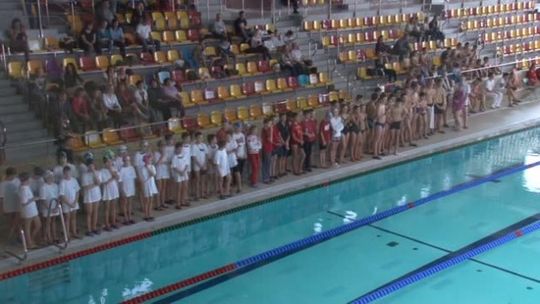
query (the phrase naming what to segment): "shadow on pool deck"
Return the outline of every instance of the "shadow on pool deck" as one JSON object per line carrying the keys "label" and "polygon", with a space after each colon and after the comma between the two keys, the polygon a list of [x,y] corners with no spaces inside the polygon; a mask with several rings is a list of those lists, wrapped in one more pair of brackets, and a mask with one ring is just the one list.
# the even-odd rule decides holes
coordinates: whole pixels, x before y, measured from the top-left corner
{"label": "shadow on pool deck", "polygon": [[[56,247],[50,246],[29,252],[26,265],[97,246],[97,245],[124,238],[138,233],[150,231],[225,211],[276,196],[314,186],[408,160],[483,140],[510,132],[538,125],[540,121],[540,103],[530,100],[540,100],[540,89],[525,97],[526,103],[514,108],[505,108],[475,114],[470,117],[468,129],[457,132],[447,129],[446,134],[439,134],[418,142],[419,148],[402,148],[397,156],[389,156],[379,160],[373,160],[370,155],[366,155],[362,161],[353,163],[347,162],[335,169],[315,169],[310,173],[298,178],[292,175],[280,179],[270,186],[264,185],[256,189],[245,187],[243,192],[225,200],[208,199],[192,203],[192,206],[181,211],[170,209],[155,213],[156,221],[149,223],[140,221],[140,213],[136,216],[138,223],[134,225],[124,227],[112,232],[105,232],[98,236],[85,238],[72,241],[64,252],[60,253]],[[19,267],[15,259],[7,256],[1,251],[0,256],[0,273]],[[18,252],[22,251],[21,246],[12,241],[8,243],[6,234],[1,234],[0,239],[0,248]],[[0,226],[0,231],[6,231],[5,220]],[[84,223],[79,220],[79,225]]]}

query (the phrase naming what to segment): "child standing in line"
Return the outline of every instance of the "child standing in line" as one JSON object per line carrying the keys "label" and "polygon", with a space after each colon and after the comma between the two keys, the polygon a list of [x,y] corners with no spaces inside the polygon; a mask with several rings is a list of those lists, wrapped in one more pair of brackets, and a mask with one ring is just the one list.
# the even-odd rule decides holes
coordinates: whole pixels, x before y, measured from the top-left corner
{"label": "child standing in line", "polygon": [[128,151],[127,146],[123,145],[119,147],[118,152],[114,161],[113,164],[117,171],[120,171],[124,164],[124,157],[128,155]]}
{"label": "child standing in line", "polygon": [[242,176],[244,172],[244,167],[247,156],[246,143],[246,138],[243,132],[243,126],[241,122],[239,122],[234,125],[234,130],[232,136],[232,140],[236,142],[237,146],[236,153],[237,163],[238,163],[237,167],[239,176],[237,184],[238,192],[241,192],[242,186]]}
{"label": "child standing in line", "polygon": [[7,217],[9,226],[11,227],[8,236],[10,239],[18,229],[20,225],[18,215],[19,198],[18,195],[20,185],[20,181],[17,175],[16,169],[12,167],[8,167],[5,172],[5,177],[4,181],[0,185],[0,199],[4,215]]}
{"label": "child standing in line", "polygon": [[78,177],[77,171],[75,165],[72,165],[74,164],[68,162],[67,155],[65,152],[61,151],[58,156],[58,164],[53,168],[53,172],[55,176],[55,182],[58,183],[63,179],[63,174],[64,176],[63,170],[65,166],[69,166],[71,168],[72,176],[76,178]]}
{"label": "child standing in line", "polygon": [[[213,193],[217,193],[219,189],[218,175],[214,160],[215,155],[218,149],[217,141],[217,137],[213,134],[209,134],[207,137],[208,147],[207,175],[208,181],[206,187],[206,192],[209,196]],[[210,187],[214,188],[211,191]]]}
{"label": "child standing in line", "polygon": [[208,147],[203,141],[202,133],[198,131],[195,135],[195,141],[191,147],[191,156],[193,175],[193,184],[195,187],[195,201],[201,198],[207,198],[207,192],[206,186],[208,183],[207,179]]}
{"label": "child standing in line", "polygon": [[153,201],[158,193],[158,190],[155,182],[156,170],[155,166],[152,163],[152,154],[148,153],[149,154],[144,155],[143,160],[144,166],[140,168],[139,178],[142,186],[143,206],[143,211],[144,215],[143,219],[146,221],[152,221],[155,219],[151,216],[151,212]]}
{"label": "child standing in line", "polygon": [[247,140],[247,145],[248,159],[250,167],[250,182],[252,187],[256,188],[258,182],[260,163],[260,153],[262,146],[260,139],[257,134],[257,129],[255,125],[253,125],[249,128]]}
{"label": "child standing in line", "polygon": [[189,177],[188,168],[191,160],[185,153],[182,143],[177,143],[175,147],[175,154],[173,157],[171,165],[172,172],[174,172],[174,176],[176,183],[176,189],[177,193],[176,198],[176,209],[181,209],[182,206],[186,206]]}
{"label": "child standing in line", "polygon": [[261,132],[262,150],[262,179],[265,184],[268,184],[272,182],[272,175],[273,173],[272,168],[272,164],[274,155],[273,132],[274,131],[272,118],[266,117],[263,122],[264,126]]}
{"label": "child standing in line", "polygon": [[327,158],[326,157],[328,153],[327,150],[329,145],[331,145],[332,136],[332,132],[330,124],[330,113],[327,113],[321,121],[319,125],[319,164],[321,168],[328,168]]}
{"label": "child standing in line", "polygon": [[172,157],[174,156],[175,147],[173,138],[172,134],[166,134],[164,138],[165,140],[165,145],[163,153],[165,154],[165,159],[167,167],[169,171],[169,177],[170,178],[166,179],[167,184],[165,189],[166,195],[162,195],[165,199],[165,203],[169,205],[175,204],[175,195],[174,191],[175,187],[175,183],[171,176],[170,167],[172,161]]}
{"label": "child standing in line", "polygon": [[158,211],[168,208],[165,204],[167,197],[167,191],[168,181],[170,178],[170,161],[167,155],[166,146],[161,140],[157,142],[157,151],[154,152],[153,158],[155,162],[156,172],[156,181],[159,193],[157,199],[158,203],[157,205],[158,207],[154,210]]}
{"label": "child standing in line", "polygon": [[229,161],[229,157],[226,149],[227,141],[219,141],[218,144],[218,149],[215,154],[214,159],[214,163],[216,167],[218,176],[218,184],[219,188],[220,199],[224,199],[230,196],[230,191],[231,173]]}
{"label": "child standing in line", "polygon": [[72,236],[75,238],[79,238],[77,231],[76,217],[76,213],[79,208],[79,194],[80,188],[79,184],[76,179],[72,177],[71,172],[71,166],[65,166],[63,170],[63,177],[59,185],[59,195],[62,208],[66,221],[67,226],[66,231],[68,235],[68,240]]}
{"label": "child standing in line", "polygon": [[[191,160],[191,149],[192,139],[190,134],[189,133],[186,133],[182,134],[182,140],[183,144],[182,149],[183,149],[182,154],[186,155],[187,159]],[[194,195],[194,193],[189,193],[194,191],[192,190],[195,188],[193,184],[188,183],[188,187],[187,200],[185,203],[188,207],[189,205],[189,199],[190,195]],[[191,161],[189,161],[188,166],[188,177],[191,176],[192,170]],[[178,206],[178,201],[177,204]]]}
{"label": "child standing in line", "polygon": [[238,147],[237,143],[233,139],[231,129],[227,133],[227,137],[226,149],[228,156],[228,162],[230,167],[231,177],[231,182],[235,183],[237,187],[237,193],[240,193],[241,189],[241,178],[237,160],[236,153]]}
{"label": "child standing in line", "polygon": [[117,207],[119,195],[119,190],[118,185],[120,178],[118,172],[114,166],[111,158],[106,157],[103,159],[105,167],[101,171],[101,178],[103,190],[103,200],[105,204],[105,226],[114,229],[118,229],[117,222]]}
{"label": "child standing in line", "polygon": [[121,199],[122,211],[124,215],[124,220],[123,224],[126,225],[134,224],[136,222],[131,218],[132,210],[132,200],[135,195],[136,191],[136,182],[137,176],[135,168],[131,164],[131,159],[129,155],[125,155],[123,159],[124,164],[123,165],[119,172],[119,176],[120,188]]}
{"label": "child standing in line", "polygon": [[53,171],[47,171],[45,174],[45,183],[41,187],[39,191],[39,197],[41,201],[42,208],[41,209],[41,216],[45,219],[44,238],[45,241],[50,244],[56,242],[58,239],[57,235],[55,219],[59,216],[58,200],[58,196],[59,190],[58,185],[54,182],[55,178]]}
{"label": "child standing in line", "polygon": [[[96,169],[94,162],[93,156],[91,153],[87,153],[84,157],[87,168],[86,172],[82,173],[81,178],[81,182],[83,189],[83,202],[85,207],[87,230],[86,235],[91,236],[99,234],[100,232],[98,228],[99,206],[102,198],[100,187],[102,182],[100,171]],[[104,229],[108,232],[111,229],[107,217],[105,220],[105,225]]]}
{"label": "child standing in line", "polygon": [[24,222],[24,230],[28,248],[33,249],[37,248],[35,241],[40,231],[41,227],[41,223],[40,219],[38,215],[38,211],[36,203],[37,197],[34,196],[32,191],[30,187],[29,174],[27,173],[22,173],[18,176],[21,183],[19,191],[20,215]]}

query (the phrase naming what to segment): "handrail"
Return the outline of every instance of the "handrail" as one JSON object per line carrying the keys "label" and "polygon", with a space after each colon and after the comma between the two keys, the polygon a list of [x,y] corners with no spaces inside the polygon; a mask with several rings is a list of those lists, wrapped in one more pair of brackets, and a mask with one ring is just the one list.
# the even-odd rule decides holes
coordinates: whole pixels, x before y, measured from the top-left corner
{"label": "handrail", "polygon": [[41,1],[43,0],[37,0],[36,3],[37,8],[37,12],[38,16],[37,15],[38,22],[39,38],[41,39],[44,37],[43,30],[42,16],[41,7]]}
{"label": "handrail", "polygon": [[22,263],[27,259],[28,255],[28,251],[26,239],[24,230],[22,229],[21,228],[20,233],[21,239],[23,247],[23,251],[24,251],[22,256],[20,256],[13,252],[8,250],[5,250],[5,253],[17,259],[19,263]]}
{"label": "handrail", "polygon": [[64,239],[64,243],[62,245],[58,244],[53,244],[62,251],[66,249],[68,247],[69,239],[67,234],[67,230],[64,217],[63,214],[63,209],[60,203],[57,199],[52,199],[49,204],[48,211],[48,217],[52,216],[51,215],[53,202],[56,202],[57,208],[58,208],[63,232]]}

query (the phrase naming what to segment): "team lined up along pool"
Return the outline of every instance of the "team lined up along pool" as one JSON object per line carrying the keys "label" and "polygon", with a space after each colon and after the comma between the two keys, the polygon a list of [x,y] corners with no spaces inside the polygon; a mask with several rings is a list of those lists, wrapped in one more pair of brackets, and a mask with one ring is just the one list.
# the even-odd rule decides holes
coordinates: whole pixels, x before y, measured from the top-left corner
{"label": "team lined up along pool", "polygon": [[[153,236],[149,238],[76,259],[44,269],[0,281],[0,303],[118,303],[159,289],[217,268],[225,266],[280,246],[313,236],[453,188],[457,185],[488,177],[502,170],[540,161],[540,129],[530,129],[391,167],[277,199]],[[540,168],[536,166],[493,179],[400,213],[382,219],[251,269],[224,277],[211,284],[198,283],[178,290],[167,290],[149,301],[188,303],[347,303],[451,253],[540,212]],[[379,299],[375,303],[446,303],[537,303],[540,298],[540,267],[534,262],[540,251],[540,231],[531,233]]]}

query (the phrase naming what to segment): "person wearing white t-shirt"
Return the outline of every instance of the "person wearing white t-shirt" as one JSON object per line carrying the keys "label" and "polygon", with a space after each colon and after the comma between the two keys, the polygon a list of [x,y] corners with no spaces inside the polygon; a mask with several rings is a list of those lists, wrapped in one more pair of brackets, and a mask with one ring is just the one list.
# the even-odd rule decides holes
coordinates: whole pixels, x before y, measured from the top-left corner
{"label": "person wearing white t-shirt", "polygon": [[160,41],[156,40],[151,37],[152,27],[152,19],[145,17],[136,27],[136,31],[137,37],[143,48],[143,52],[153,51],[154,50],[149,50],[148,45],[153,45],[156,51],[160,51]]}
{"label": "person wearing white t-shirt", "polygon": [[201,132],[196,132],[195,137],[195,142],[191,146],[191,156],[193,175],[193,183],[192,183],[195,187],[195,200],[202,198],[207,198],[207,194],[205,185],[207,184],[208,154],[208,147],[203,141],[203,137]]}
{"label": "person wearing white t-shirt", "polygon": [[[168,169],[170,170],[170,166],[175,149],[174,142],[172,134],[167,134],[164,136],[165,142],[165,146],[164,151],[166,164]],[[175,182],[172,178],[168,178],[165,189],[166,195],[162,196],[165,198],[165,203],[169,205],[175,204],[176,195],[174,191],[175,186]]]}
{"label": "person wearing white t-shirt", "polygon": [[114,166],[112,160],[106,157],[103,160],[105,166],[100,172],[100,176],[102,184],[102,199],[105,205],[105,230],[118,229],[117,220],[117,207],[119,196],[119,190],[118,183],[120,182],[120,178],[118,172]]}
{"label": "person wearing white t-shirt", "polygon": [[53,171],[46,171],[44,178],[45,182],[41,187],[39,191],[39,197],[41,204],[44,208],[41,209],[41,214],[45,221],[44,235],[46,243],[52,243],[58,239],[55,220],[59,216],[60,212],[58,206],[59,205],[58,196],[58,186],[55,182],[55,177]]}
{"label": "person wearing white t-shirt", "polygon": [[71,163],[68,162],[67,155],[65,152],[60,152],[58,156],[58,164],[53,169],[53,173],[55,177],[55,182],[58,183],[63,179],[63,170],[65,166],[70,166],[73,178],[77,178],[78,176],[76,166]]}
{"label": "person wearing white t-shirt", "polygon": [[29,176],[28,173],[21,173],[19,177],[21,184],[19,189],[19,193],[20,215],[24,222],[24,230],[28,248],[32,249],[36,248],[34,241],[40,232],[41,226],[41,222],[38,213],[36,202],[38,198],[34,196],[30,186]]}
{"label": "person wearing white t-shirt", "polygon": [[[135,152],[133,157],[132,159],[132,163],[136,170],[137,174],[139,174],[144,166],[144,162],[143,159],[146,154],[151,153],[150,147],[148,141],[144,140],[139,143],[141,144],[140,145],[139,150]],[[143,210],[143,206],[144,196],[143,192],[144,186],[142,183],[140,176],[138,180],[137,191],[141,210]]]}
{"label": "person wearing white t-shirt", "polygon": [[228,159],[231,172],[231,183],[234,179],[234,182],[237,186],[237,193],[241,193],[241,176],[239,168],[239,164],[236,152],[237,152],[238,148],[238,144],[233,138],[232,131],[228,131],[226,139],[227,137],[226,150],[228,155]]}
{"label": "person wearing white t-shirt", "polygon": [[166,146],[163,141],[157,141],[157,151],[154,152],[153,158],[155,162],[156,172],[156,181],[159,193],[157,198],[160,208],[167,208],[165,203],[167,196],[167,189],[168,181],[170,178],[170,161],[167,155]]}
{"label": "person wearing white t-shirt", "polygon": [[495,75],[493,73],[489,73],[488,78],[485,82],[485,95],[491,97],[493,100],[491,107],[492,109],[499,108],[501,105],[503,98],[503,94],[499,89],[498,91],[497,82],[495,79]]}
{"label": "person wearing white t-shirt", "polygon": [[123,159],[123,165],[119,171],[120,190],[122,211],[124,216],[124,225],[130,225],[135,223],[131,216],[132,210],[132,200],[135,195],[136,191],[136,182],[137,176],[135,168],[131,164],[131,159],[129,155],[125,155]]}
{"label": "person wearing white t-shirt", "polygon": [[262,148],[262,144],[260,139],[257,133],[257,129],[255,125],[252,125],[249,129],[247,140],[247,151],[250,168],[250,182],[252,187],[256,187],[258,182],[260,163],[260,152]]}
{"label": "person wearing white t-shirt", "polygon": [[[102,195],[100,187],[102,181],[100,172],[95,165],[93,159],[87,159],[85,165],[87,166],[87,170],[81,176],[81,183],[83,190],[83,202],[85,207],[87,230],[86,235],[89,236],[100,233],[98,229],[99,206],[102,199]],[[110,227],[106,224],[105,230],[109,231]]]}
{"label": "person wearing white t-shirt", "polygon": [[241,123],[236,123],[234,126],[234,130],[232,136],[232,140],[234,140],[237,144],[236,154],[238,165],[238,169],[240,176],[242,176],[244,172],[244,168],[245,162],[247,158],[246,139],[245,134],[244,134],[242,129],[243,127]]}
{"label": "person wearing white t-shirt", "polygon": [[224,199],[230,196],[231,171],[229,161],[229,157],[226,149],[227,143],[226,141],[218,141],[218,149],[214,156],[214,164],[215,164],[219,181],[218,182],[218,187],[220,195],[220,199]]}
{"label": "person wearing white t-shirt", "polygon": [[209,197],[213,193],[217,193],[219,188],[218,183],[219,185],[219,178],[217,172],[216,166],[214,162],[214,157],[218,148],[216,135],[212,134],[207,135],[208,148],[207,171],[207,178],[208,182],[206,184],[206,192]]}
{"label": "person wearing white t-shirt", "polygon": [[76,219],[77,219],[76,213],[79,208],[79,203],[78,205],[80,186],[76,179],[71,176],[71,166],[65,166],[63,170],[63,179],[60,181],[58,194],[61,202],[62,210],[65,216],[66,222],[66,231],[69,240],[71,234],[74,238],[78,238]]}
{"label": "person wearing white t-shirt", "polygon": [[128,151],[127,146],[123,145],[119,147],[117,155],[114,161],[114,166],[118,172],[119,172],[124,165],[124,160],[125,156],[128,156]]}
{"label": "person wearing white t-shirt", "polygon": [[4,181],[0,185],[0,200],[3,212],[6,217],[9,224],[10,230],[8,236],[9,238],[13,237],[16,230],[19,225],[18,221],[19,203],[18,191],[20,186],[20,181],[17,176],[17,172],[15,168],[11,167],[8,167],[5,172],[5,177]]}
{"label": "person wearing white t-shirt", "polygon": [[155,197],[158,193],[158,190],[155,182],[156,170],[155,166],[153,164],[152,155],[153,154],[149,153],[143,156],[144,167],[140,168],[138,176],[142,186],[143,202],[143,211],[144,215],[143,219],[146,221],[153,221],[154,219],[151,215],[152,208]]}
{"label": "person wearing white t-shirt", "polygon": [[187,203],[187,190],[189,179],[189,171],[188,173],[189,164],[191,160],[184,150],[182,143],[177,143],[175,147],[175,153],[172,159],[171,166],[171,170],[173,173],[174,179],[176,183],[176,209],[181,209],[182,206],[189,206]]}

